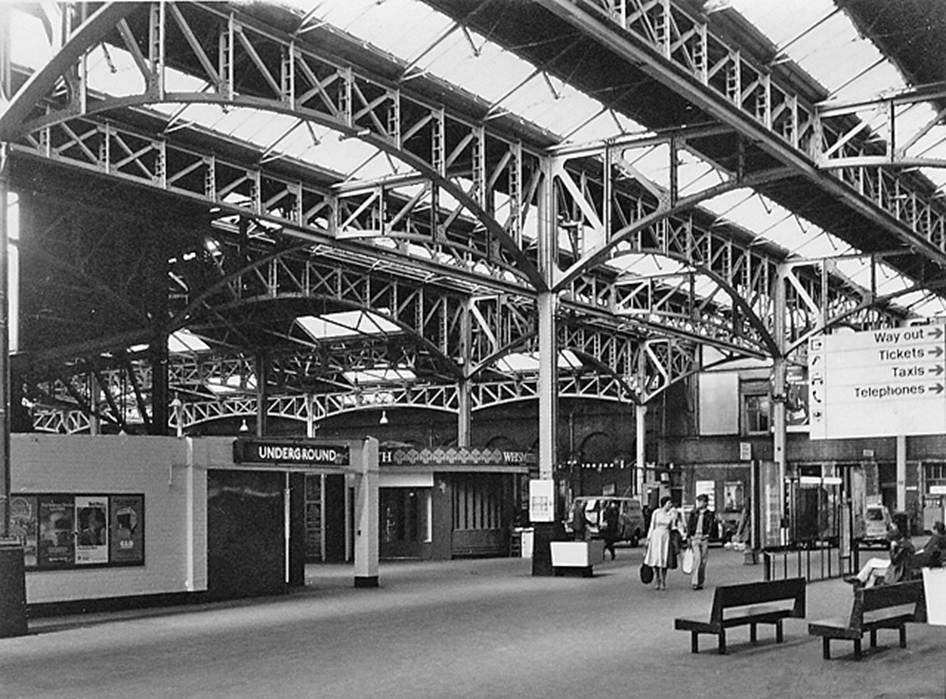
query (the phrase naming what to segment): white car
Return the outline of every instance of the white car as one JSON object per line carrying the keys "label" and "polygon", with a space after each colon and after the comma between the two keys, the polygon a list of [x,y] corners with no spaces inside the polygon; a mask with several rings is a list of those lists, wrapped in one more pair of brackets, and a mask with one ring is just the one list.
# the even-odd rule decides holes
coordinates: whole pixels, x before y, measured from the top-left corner
{"label": "white car", "polygon": [[860,538],[861,545],[866,547],[875,546],[881,546],[886,548],[889,544],[888,533],[892,525],[893,521],[887,508],[881,505],[870,505],[865,508],[863,534]]}

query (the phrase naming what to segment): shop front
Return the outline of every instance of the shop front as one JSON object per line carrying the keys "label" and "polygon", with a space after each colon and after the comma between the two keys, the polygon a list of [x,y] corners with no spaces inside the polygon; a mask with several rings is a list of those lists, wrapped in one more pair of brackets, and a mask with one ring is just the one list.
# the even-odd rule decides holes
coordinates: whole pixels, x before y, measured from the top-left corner
{"label": "shop front", "polygon": [[[380,559],[446,560],[463,557],[509,555],[511,534],[517,512],[521,507],[523,486],[529,471],[529,455],[498,450],[449,448],[429,449],[381,449],[378,506],[378,550]],[[344,559],[349,559],[353,532],[350,500],[331,488],[330,478],[306,486],[306,559],[313,562],[334,560],[328,553],[345,551]]]}

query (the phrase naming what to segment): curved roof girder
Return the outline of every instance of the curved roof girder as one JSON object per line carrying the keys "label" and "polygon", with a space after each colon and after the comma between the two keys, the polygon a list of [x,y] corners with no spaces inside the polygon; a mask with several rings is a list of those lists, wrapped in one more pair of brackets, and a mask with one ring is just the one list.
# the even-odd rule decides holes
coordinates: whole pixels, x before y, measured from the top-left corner
{"label": "curved roof girder", "polygon": [[[413,335],[431,351],[436,353],[459,379],[463,373],[460,360],[463,356],[462,316],[469,312],[465,295],[412,280],[405,280],[375,269],[356,269],[350,264],[299,256],[296,248],[277,252],[253,262],[219,281],[190,300],[186,307],[176,313],[170,324],[171,329],[200,325],[200,316],[205,313],[219,315],[224,310],[282,299],[327,300],[350,309],[370,310]],[[491,320],[498,324],[493,334],[503,336],[514,334],[517,324],[508,311],[508,304],[502,304]],[[473,343],[474,349],[484,343]]]}
{"label": "curved roof girder", "polygon": [[[520,247],[524,207],[522,147],[484,126],[411,94],[408,89],[372,78],[355,67],[323,57],[296,38],[272,28],[263,31],[231,9],[225,13],[211,6],[188,6],[188,13],[199,11],[216,19],[210,47],[199,45],[199,38],[176,4],[162,2],[151,5],[145,38],[137,38],[125,18],[135,6],[107,4],[73,35],[53,60],[29,79],[0,120],[0,140],[9,141],[31,131],[83,115],[152,103],[213,103],[269,110],[316,122],[363,141],[406,162],[452,196],[483,226],[537,291],[546,289],[546,281]],[[113,29],[120,33],[124,46],[130,49],[143,76],[145,89],[139,94],[90,102],[84,74],[75,65]],[[168,34],[164,29],[168,12],[183,31],[194,54],[193,62],[215,92],[174,93],[165,90],[165,45]],[[506,229],[486,210],[489,183],[499,180],[486,169],[486,151],[500,146],[512,154],[499,162],[509,169],[506,192],[511,205]],[[232,52],[241,43],[262,77],[262,85],[270,94],[241,94],[235,91],[236,75]],[[68,76],[67,103],[31,120],[28,116],[43,100],[49,100],[57,80]],[[457,171],[474,182],[469,192],[454,178]],[[214,68],[208,56],[220,52],[222,64]],[[338,82],[341,88],[331,96],[324,85]],[[266,51],[252,45],[253,40],[266,45]],[[154,42],[162,42],[156,52]]]}

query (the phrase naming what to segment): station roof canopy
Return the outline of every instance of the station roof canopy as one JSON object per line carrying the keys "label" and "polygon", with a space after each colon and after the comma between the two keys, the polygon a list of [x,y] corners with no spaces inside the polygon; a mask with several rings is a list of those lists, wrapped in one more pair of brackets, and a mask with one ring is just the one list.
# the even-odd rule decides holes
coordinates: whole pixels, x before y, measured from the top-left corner
{"label": "station roof canopy", "polygon": [[[946,317],[946,70],[941,43],[946,31],[946,4],[935,0],[805,0],[672,0],[674,27],[662,26],[664,3],[539,0],[283,0],[278,2],[166,3],[169,28],[164,94],[207,94],[208,100],[132,99],[148,89],[141,70],[148,60],[130,40],[147,26],[147,13],[130,10],[87,54],[83,77],[90,101],[111,104],[44,155],[42,137],[30,133],[17,142],[13,190],[48,199],[73,180],[65,161],[73,149],[97,156],[82,129],[122,128],[141,137],[140,153],[126,136],[128,178],[141,176],[150,139],[174,139],[176,149],[202,154],[172,177],[199,192],[201,168],[213,158],[216,177],[246,168],[209,206],[196,195],[171,201],[141,186],[135,192],[142,211],[169,215],[160,236],[139,242],[167,260],[171,284],[171,354],[238,353],[269,347],[308,353],[322,373],[307,375],[308,388],[455,379],[469,368],[452,355],[462,297],[477,307],[479,335],[455,345],[477,354],[483,376],[518,377],[538,369],[528,313],[539,289],[532,287],[540,244],[539,217],[518,212],[508,165],[516,150],[499,153],[498,140],[539,154],[572,158],[560,166],[575,178],[568,205],[559,202],[556,273],[573,278],[594,270],[582,293],[597,285],[674,298],[674,337],[700,340],[697,315],[737,318],[751,310],[765,323],[766,302],[721,292],[719,267],[665,254],[632,238],[602,253],[588,223],[594,197],[623,187],[641,202],[700,198],[688,211],[689,224],[772,263],[819,261],[832,290],[848,288],[901,319]],[[450,113],[503,137],[482,148],[490,173],[441,171],[433,187],[429,165],[372,138],[371,130],[308,117],[296,108],[273,109],[261,97],[232,104],[216,98],[227,47],[214,54],[193,51],[231,11],[267,41],[273,36],[369,76],[388,93],[362,97],[369,107],[402,92],[431,108],[429,122]],[[133,334],[135,308],[66,324],[80,300],[67,289],[79,282],[51,276],[45,294],[22,305],[37,322],[22,343],[37,362],[108,350],[95,339],[111,332],[129,348],[150,346],[151,338]],[[49,18],[41,4],[19,3],[9,13],[14,87],[57,59]],[[281,90],[270,44],[254,45],[236,32],[246,59],[229,90]],[[813,136],[807,153],[789,146],[793,134],[773,126],[802,104],[833,136]],[[635,306],[612,325],[628,337],[644,337],[662,323]],[[578,373],[602,366],[586,344],[560,352],[559,370]],[[123,184],[98,189],[96,204],[131,217]],[[294,206],[331,235],[294,230],[279,222]],[[133,253],[111,251],[96,272],[106,278],[133,264]],[[605,157],[621,160],[622,176],[604,185],[593,177]],[[293,206],[267,195],[257,170],[299,198]],[[217,386],[255,390],[245,369],[237,380],[218,377]],[[308,76],[330,102],[338,77]],[[513,221],[522,225],[506,239],[482,220]],[[316,281],[335,295],[312,305],[304,296]],[[731,76],[736,87],[729,103],[709,93]],[[22,243],[26,274],[39,269],[29,242]],[[39,207],[30,214],[52,228],[59,219]],[[61,354],[46,349],[56,336],[69,339]],[[148,287],[148,274],[138,269],[128,284]],[[72,197],[82,208],[95,203],[78,187]],[[329,215],[316,196],[344,203]],[[346,361],[324,360],[344,344]],[[468,203],[485,186],[481,211]],[[790,125],[814,130],[814,117]],[[787,97],[773,109],[775,86]],[[68,89],[46,95],[46,108]],[[557,290],[574,302],[574,286]],[[471,146],[463,140],[445,160]],[[272,215],[247,216],[270,205]],[[908,208],[914,231],[902,226]]]}

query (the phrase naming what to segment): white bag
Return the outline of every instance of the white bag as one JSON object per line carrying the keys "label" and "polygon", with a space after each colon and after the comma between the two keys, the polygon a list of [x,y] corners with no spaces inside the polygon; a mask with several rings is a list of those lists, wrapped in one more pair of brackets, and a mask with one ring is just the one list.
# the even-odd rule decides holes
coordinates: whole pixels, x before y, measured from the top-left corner
{"label": "white bag", "polygon": [[694,565],[694,553],[692,547],[687,547],[683,553],[681,563],[681,570],[685,575],[689,575],[692,573]]}

